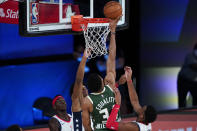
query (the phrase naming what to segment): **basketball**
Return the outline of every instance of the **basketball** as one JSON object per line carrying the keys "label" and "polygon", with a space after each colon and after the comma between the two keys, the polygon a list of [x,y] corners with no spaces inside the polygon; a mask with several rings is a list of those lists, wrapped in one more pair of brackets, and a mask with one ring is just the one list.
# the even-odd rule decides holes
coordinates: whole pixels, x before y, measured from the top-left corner
{"label": "basketball", "polygon": [[120,16],[122,15],[122,7],[120,3],[115,1],[111,1],[107,3],[106,3],[104,7],[104,11],[103,9],[105,17],[111,19],[115,19]]}

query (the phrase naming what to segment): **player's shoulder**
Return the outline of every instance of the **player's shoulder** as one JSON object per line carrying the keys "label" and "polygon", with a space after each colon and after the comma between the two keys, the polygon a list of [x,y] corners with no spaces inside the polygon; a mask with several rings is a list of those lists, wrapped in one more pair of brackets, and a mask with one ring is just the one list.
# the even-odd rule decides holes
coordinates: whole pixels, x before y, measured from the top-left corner
{"label": "player's shoulder", "polygon": [[109,89],[110,91],[114,92],[112,88],[108,83],[106,86],[105,84],[105,88]]}
{"label": "player's shoulder", "polygon": [[152,127],[151,123],[147,124],[148,125],[138,122],[134,122],[139,126],[137,127],[141,130],[151,131]]}
{"label": "player's shoulder", "polygon": [[54,116],[50,118],[49,122],[54,122],[59,121],[54,117],[56,116]]}
{"label": "player's shoulder", "polygon": [[48,123],[50,125],[48,126],[59,125],[59,121],[54,117],[51,117],[51,118]]}

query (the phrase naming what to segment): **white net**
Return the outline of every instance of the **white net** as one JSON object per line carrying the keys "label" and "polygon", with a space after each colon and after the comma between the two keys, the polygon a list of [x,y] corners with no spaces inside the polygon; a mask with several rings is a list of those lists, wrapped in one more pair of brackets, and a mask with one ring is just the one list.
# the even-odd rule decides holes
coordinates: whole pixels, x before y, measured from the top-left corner
{"label": "white net", "polygon": [[109,27],[109,23],[88,23],[87,27],[84,25],[82,25],[85,41],[86,45],[86,49],[90,49],[91,50],[91,54],[88,57],[88,59],[94,58],[98,56],[105,55],[109,52],[107,52],[106,41],[107,37],[110,31]]}

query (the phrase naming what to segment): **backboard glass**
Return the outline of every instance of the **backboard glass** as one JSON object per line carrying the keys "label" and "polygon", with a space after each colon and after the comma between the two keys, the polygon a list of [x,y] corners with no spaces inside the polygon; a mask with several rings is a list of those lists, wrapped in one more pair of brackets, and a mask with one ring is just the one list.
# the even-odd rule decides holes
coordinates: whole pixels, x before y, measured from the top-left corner
{"label": "backboard glass", "polygon": [[[37,36],[41,35],[58,34],[79,34],[79,32],[74,32],[70,29],[72,28],[71,21],[71,16],[74,15],[82,15],[86,18],[104,18],[103,9],[104,5],[111,0],[26,0],[23,2],[19,2],[19,29],[20,35],[25,36]],[[121,19],[118,24],[118,30],[128,28],[129,20],[129,6],[128,1],[130,0],[114,0],[121,3],[123,11],[123,15]]]}

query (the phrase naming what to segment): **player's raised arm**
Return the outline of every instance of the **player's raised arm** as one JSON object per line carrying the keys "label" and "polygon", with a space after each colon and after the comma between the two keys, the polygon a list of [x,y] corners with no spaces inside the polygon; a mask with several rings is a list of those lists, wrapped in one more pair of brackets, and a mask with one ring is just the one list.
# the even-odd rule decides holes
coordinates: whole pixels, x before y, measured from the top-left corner
{"label": "player's raised arm", "polygon": [[83,92],[82,94],[83,83],[84,75],[84,71],[87,59],[88,51],[86,50],[85,49],[84,54],[78,68],[75,81],[72,95],[72,112],[76,112],[81,111],[81,105],[80,103],[82,98]]}
{"label": "player's raised arm", "polygon": [[110,25],[111,34],[110,39],[109,50],[109,54],[106,65],[107,66],[106,69],[107,67],[106,73],[105,84],[109,84],[112,88],[115,84],[116,73],[115,70],[116,68],[115,67],[116,51],[116,41],[115,37],[117,24],[121,16],[119,17],[118,18],[114,20],[110,20],[110,24],[109,27]]}
{"label": "player's raised arm", "polygon": [[132,71],[130,67],[127,66],[123,69],[125,70],[125,74],[127,82],[129,94],[131,103],[132,104],[135,111],[136,112],[141,115],[143,114],[141,114],[142,110],[142,107],[140,106],[137,94],[133,84],[132,81],[131,76],[132,78]]}

